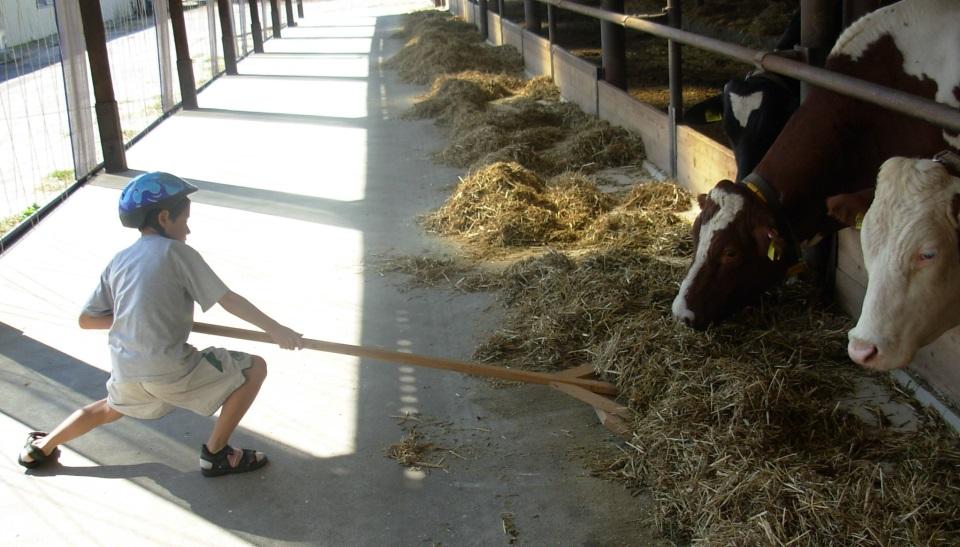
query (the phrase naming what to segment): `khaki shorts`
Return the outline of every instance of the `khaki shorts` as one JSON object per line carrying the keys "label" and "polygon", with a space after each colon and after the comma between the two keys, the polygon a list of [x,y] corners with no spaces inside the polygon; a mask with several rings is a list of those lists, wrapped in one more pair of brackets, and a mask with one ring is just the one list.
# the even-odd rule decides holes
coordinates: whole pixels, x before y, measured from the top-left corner
{"label": "khaki shorts", "polygon": [[190,373],[176,382],[163,384],[148,382],[116,382],[111,375],[106,385],[108,393],[108,404],[122,414],[141,419],[154,419],[167,415],[176,408],[184,408],[205,416],[210,416],[222,406],[225,399],[245,382],[243,371],[253,365],[251,354],[210,347],[201,351],[202,358]]}

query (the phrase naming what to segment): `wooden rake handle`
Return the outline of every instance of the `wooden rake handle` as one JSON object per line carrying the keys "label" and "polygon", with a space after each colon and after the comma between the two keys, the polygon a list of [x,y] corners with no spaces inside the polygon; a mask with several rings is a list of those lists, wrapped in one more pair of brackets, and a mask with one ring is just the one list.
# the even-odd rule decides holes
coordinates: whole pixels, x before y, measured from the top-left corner
{"label": "wooden rake handle", "polygon": [[[548,373],[516,370],[448,359],[430,357],[372,347],[360,346],[303,338],[304,348],[325,352],[368,358],[395,364],[405,364],[421,367],[448,370],[470,375],[503,379],[544,385],[557,384],[569,384],[578,386],[593,392],[608,395],[616,395],[617,391],[615,386],[606,382]],[[274,343],[270,336],[264,332],[203,323],[194,323],[193,332],[261,342]]]}

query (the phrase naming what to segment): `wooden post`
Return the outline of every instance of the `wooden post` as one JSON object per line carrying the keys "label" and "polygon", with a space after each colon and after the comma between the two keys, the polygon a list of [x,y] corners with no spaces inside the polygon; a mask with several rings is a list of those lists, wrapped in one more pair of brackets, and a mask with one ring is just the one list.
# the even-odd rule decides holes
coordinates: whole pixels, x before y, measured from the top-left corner
{"label": "wooden post", "polygon": [[[625,28],[615,23],[601,20],[601,33],[602,65],[606,82],[623,90],[627,90],[626,71]],[[624,13],[624,0],[602,0],[601,7],[606,10],[618,13]]]}
{"label": "wooden post", "polygon": [[272,30],[272,34],[274,38],[281,38],[281,22],[279,10],[278,0],[270,0],[271,10]]}
{"label": "wooden post", "polygon": [[538,3],[534,0],[523,0],[524,6],[524,11],[525,29],[535,34],[540,35],[542,25]]}
{"label": "wooden post", "polygon": [[488,25],[488,4],[487,0],[478,0],[478,27],[482,40],[487,40],[489,34]]}
{"label": "wooden post", "polygon": [[235,39],[232,21],[230,0],[217,0],[217,5],[221,27],[223,51],[226,75],[238,75]]}
{"label": "wooden post", "polygon": [[298,17],[300,18],[304,18],[304,15],[303,0],[297,0]]}
{"label": "wooden post", "polygon": [[109,64],[102,14],[99,0],[80,2],[80,11],[95,96],[95,107],[106,171],[110,173],[124,172],[127,168],[118,105],[115,98]]}
{"label": "wooden post", "polygon": [[[682,75],[682,64],[680,44],[671,40],[668,44],[668,51],[670,98],[668,110],[668,121],[670,137],[670,176],[676,178],[678,173],[678,152],[677,129],[678,124],[682,122],[683,116]],[[681,0],[668,0],[667,6],[669,26],[680,29],[682,21]]]}
{"label": "wooden post", "polygon": [[173,32],[177,59],[177,65],[183,110],[198,110],[198,105],[195,78],[193,70],[192,60],[189,53],[189,48],[182,4],[182,0],[169,0],[169,10]]}
{"label": "wooden post", "polygon": [[263,34],[257,4],[257,0],[248,0],[251,19],[251,31],[253,36],[254,50],[255,53],[263,53]]}
{"label": "wooden post", "polygon": [[292,0],[285,0],[286,15],[287,21],[287,27],[295,27],[297,24],[294,16]]}

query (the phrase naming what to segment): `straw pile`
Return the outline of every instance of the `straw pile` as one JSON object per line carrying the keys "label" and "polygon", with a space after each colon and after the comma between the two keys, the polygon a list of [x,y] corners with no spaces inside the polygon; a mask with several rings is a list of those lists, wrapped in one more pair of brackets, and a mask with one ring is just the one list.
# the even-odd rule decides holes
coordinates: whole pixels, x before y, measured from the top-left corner
{"label": "straw pile", "polygon": [[[855,417],[839,403],[850,396],[853,383],[867,374],[848,363],[845,348],[849,319],[824,304],[811,288],[800,283],[763,296],[761,304],[706,332],[695,332],[672,321],[670,306],[691,257],[689,225],[676,214],[689,206],[690,195],[668,184],[643,184],[623,195],[602,194],[584,173],[592,163],[637,161],[609,146],[581,145],[589,159],[575,161],[574,174],[549,179],[550,165],[567,157],[554,149],[565,137],[520,161],[474,165],[445,205],[424,219],[427,229],[460,239],[476,257],[478,246],[519,249],[548,245],[561,249],[515,263],[495,282],[507,312],[503,324],[475,353],[477,359],[512,367],[552,371],[590,362],[601,376],[617,383],[621,400],[633,410],[632,437],[617,460],[605,462],[601,473],[649,491],[655,503],[655,524],[673,540],[714,545],[948,545],[960,543],[960,439],[935,415],[920,409],[917,431],[893,428],[882,414],[873,424]],[[478,127],[486,127],[469,145],[503,141],[498,123],[474,123],[503,115],[499,108],[533,103],[507,97],[451,116],[447,121],[454,135],[468,135]],[[526,140],[478,154],[526,157],[536,145]]]}
{"label": "straw pile", "polygon": [[468,71],[478,71],[490,73],[518,73],[523,67],[522,57],[513,46],[489,46],[483,43],[474,26],[437,11],[430,10],[408,14],[404,34],[409,39],[401,51],[385,63],[386,67],[395,69],[404,81],[423,85],[431,83],[438,75]]}

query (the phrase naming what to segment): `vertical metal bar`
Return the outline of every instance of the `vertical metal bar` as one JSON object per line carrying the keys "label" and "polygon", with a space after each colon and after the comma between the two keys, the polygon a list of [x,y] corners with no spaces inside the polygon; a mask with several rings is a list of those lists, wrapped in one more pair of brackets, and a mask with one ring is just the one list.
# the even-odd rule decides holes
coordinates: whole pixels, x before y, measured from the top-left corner
{"label": "vertical metal bar", "polygon": [[488,11],[488,4],[487,0],[478,0],[478,27],[482,40],[487,40],[489,35],[488,23],[488,19],[487,15]]}
{"label": "vertical metal bar", "polygon": [[297,24],[294,16],[292,0],[285,0],[285,7],[287,23],[287,27],[295,27]]}
{"label": "vertical metal bar", "polygon": [[253,36],[254,50],[255,53],[264,53],[263,42],[263,31],[261,25],[257,4],[257,0],[248,0],[249,10],[250,10],[251,30]]}
{"label": "vertical metal bar", "polygon": [[217,5],[222,36],[223,52],[224,56],[225,70],[228,75],[238,75],[235,42],[232,21],[230,0],[217,0]]}
{"label": "vertical metal bar", "polygon": [[234,0],[237,5],[237,12],[239,15],[239,23],[237,23],[238,34],[241,40],[243,55],[248,54],[249,50],[246,32],[247,25],[246,18],[246,12],[244,6],[244,0]]}
{"label": "vertical metal bar", "polygon": [[278,0],[270,0],[271,12],[272,30],[272,34],[274,38],[281,38],[281,22],[279,9]]}
{"label": "vertical metal bar", "polygon": [[[839,21],[835,21],[833,0],[801,0],[800,4],[801,10],[801,48],[805,51],[807,62],[815,66],[823,66],[831,45],[839,33]],[[810,86],[801,81],[801,98],[805,98]]]}
{"label": "vertical metal bar", "polygon": [[80,10],[94,90],[96,111],[105,168],[109,173],[123,172],[127,169],[118,105],[115,98],[110,69],[100,2],[99,0],[80,2]]}
{"label": "vertical metal bar", "polygon": [[[601,21],[601,53],[604,78],[606,82],[623,90],[627,89],[626,74],[625,29],[618,24],[606,21]],[[602,0],[601,5],[602,9],[618,13],[624,13],[624,0]]]}
{"label": "vertical metal bar", "polygon": [[182,0],[169,0],[169,9],[177,58],[177,65],[183,110],[197,110],[198,106],[195,79],[192,62],[189,52],[189,48],[182,4]]}
{"label": "vertical metal bar", "polygon": [[[670,136],[670,176],[676,178],[678,174],[678,134],[677,127],[683,118],[682,73],[682,63],[680,43],[669,39],[668,44],[669,81],[670,101],[668,109],[668,120]],[[681,28],[682,19],[681,0],[667,0],[668,21],[670,26],[679,29]]]}
{"label": "vertical metal bar", "polygon": [[504,0],[497,0],[498,2],[498,14],[500,15],[501,19],[504,19]]}
{"label": "vertical metal bar", "polygon": [[523,0],[524,4],[524,11],[525,29],[535,34],[540,35],[542,23],[538,3],[534,0]]}
{"label": "vertical metal bar", "polygon": [[554,44],[557,38],[556,33],[556,18],[557,14],[555,9],[552,4],[548,4],[547,8],[548,26],[548,36],[550,44]]}
{"label": "vertical metal bar", "polygon": [[297,0],[298,17],[300,18],[304,18],[304,13],[303,0]]}

